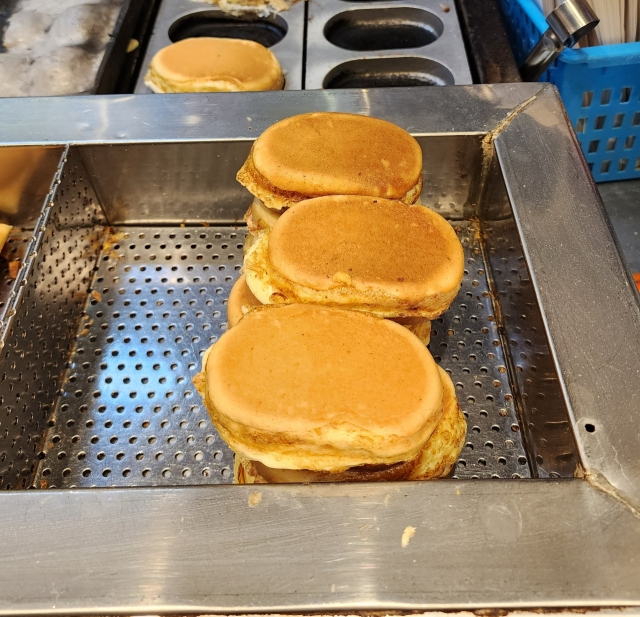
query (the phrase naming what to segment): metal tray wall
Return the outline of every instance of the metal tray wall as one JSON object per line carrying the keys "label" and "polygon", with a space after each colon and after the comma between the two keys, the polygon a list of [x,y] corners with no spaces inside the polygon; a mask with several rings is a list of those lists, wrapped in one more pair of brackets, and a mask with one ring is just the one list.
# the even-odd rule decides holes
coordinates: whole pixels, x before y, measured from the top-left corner
{"label": "metal tray wall", "polygon": [[[253,143],[249,139],[225,142],[175,143],[155,144],[152,148],[147,144],[127,144],[107,146],[82,146],[81,154],[110,225],[162,225],[216,223],[226,225],[240,223],[252,198],[249,192],[234,179],[246,158]],[[417,137],[423,152],[423,182],[422,203],[451,220],[463,220],[477,215],[482,180],[480,174],[471,172],[482,167],[482,136],[476,135]]]}
{"label": "metal tray wall", "polygon": [[489,270],[490,284],[500,311],[497,316],[503,344],[508,348],[509,371],[521,417],[525,420],[522,424],[530,460],[534,460],[538,477],[571,477],[578,472],[580,459],[541,316],[537,306],[537,301],[500,169],[494,155],[486,183],[486,197],[481,207],[482,237]]}
{"label": "metal tray wall", "polygon": [[[244,228],[234,223],[248,203],[244,189],[238,190],[234,174],[251,141],[180,144],[147,144],[72,148],[53,201],[43,215],[44,232],[36,261],[31,269],[3,364],[8,377],[0,383],[0,393],[12,402],[14,446],[3,451],[6,472],[0,487],[134,486],[225,483],[231,481],[232,455],[215,431],[191,383],[205,349],[224,331],[228,292],[241,267]],[[440,152],[439,166],[425,178],[425,202],[456,220],[454,224],[463,243],[467,264],[461,292],[449,311],[433,323],[431,350],[456,383],[459,400],[468,419],[468,439],[454,476],[464,478],[536,476],[538,451],[523,438],[529,426],[518,417],[532,412],[517,394],[530,394],[513,376],[517,362],[511,349],[502,345],[522,325],[503,318],[505,308],[485,257],[493,250],[499,260],[501,242],[481,236],[490,227],[477,219],[479,187],[482,180],[482,145],[478,135],[419,137],[427,162]],[[162,202],[165,208],[153,227],[137,225]],[[572,475],[574,468],[552,466],[539,475]],[[35,393],[23,380],[29,372],[40,378]],[[183,213],[190,208],[198,215],[185,226]],[[149,201],[138,210],[132,206],[146,192]],[[527,308],[532,320],[539,319],[535,301]],[[567,421],[561,398],[556,407],[558,416]],[[127,165],[127,157],[135,157],[139,165]],[[555,375],[544,371],[547,383]],[[218,170],[213,180],[207,171]],[[541,350],[546,341],[535,341]]]}
{"label": "metal tray wall", "polygon": [[6,172],[0,176],[0,222],[11,225],[13,229],[3,249],[0,261],[0,341],[4,340],[24,274],[24,265],[34,248],[35,238],[34,230],[42,213],[43,203],[49,199],[53,190],[52,179],[56,174],[64,149],[60,147],[50,147],[29,146],[0,148],[0,169]]}
{"label": "metal tray wall", "polygon": [[[288,11],[279,14],[276,18],[284,20],[287,26],[287,32],[283,39],[270,48],[277,58],[285,74],[285,90],[299,90],[304,88],[304,66],[303,62],[304,48],[306,2],[300,2]],[[134,92],[138,94],[151,94],[152,92],[144,83],[144,79],[154,55],[163,48],[171,44],[169,33],[171,26],[178,20],[184,17],[216,13],[223,17],[227,15],[213,6],[190,0],[162,0],[153,30],[151,34]]]}
{"label": "metal tray wall", "polygon": [[252,144],[250,140],[226,142],[223,146],[218,142],[184,143],[146,144],[133,144],[106,146],[85,146],[80,150],[110,225],[195,225],[205,223],[231,224],[240,223],[252,198],[247,190],[235,180],[236,174],[246,159]]}
{"label": "metal tray wall", "polygon": [[0,486],[18,488],[30,485],[37,461],[37,456],[42,444],[43,423],[51,409],[34,412],[24,401],[39,394],[33,392],[33,385],[46,381],[47,366],[43,366],[44,380],[27,382],[27,375],[23,355],[23,339],[28,336],[17,314],[21,314],[24,303],[24,289],[36,248],[43,232],[40,226],[42,211],[51,200],[55,189],[63,147],[9,147],[0,149],[0,167],[12,172],[4,175],[0,181],[0,220],[14,227],[0,255],[0,362],[3,368],[0,372]]}
{"label": "metal tray wall", "polygon": [[42,450],[45,429],[54,421],[52,417],[61,377],[73,345],[78,320],[85,302],[92,271],[99,248],[98,240],[103,231],[101,215],[90,184],[76,153],[72,153],[54,175],[51,192],[47,197],[27,259],[23,263],[23,278],[18,281],[20,293],[11,311],[1,355],[0,399],[2,403],[0,418],[0,486],[6,489],[32,487],[37,462],[46,455]]}

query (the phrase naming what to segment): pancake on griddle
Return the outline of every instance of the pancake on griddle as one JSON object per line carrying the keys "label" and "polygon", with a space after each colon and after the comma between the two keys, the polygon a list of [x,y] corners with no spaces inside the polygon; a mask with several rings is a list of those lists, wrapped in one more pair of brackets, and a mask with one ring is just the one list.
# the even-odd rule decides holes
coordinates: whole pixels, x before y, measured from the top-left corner
{"label": "pancake on griddle", "polygon": [[162,49],[154,55],[145,78],[145,84],[156,93],[215,92],[227,92],[281,90],[284,84],[284,78],[279,62],[273,53],[261,44],[249,40],[228,38],[196,37],[181,40]]}
{"label": "pancake on griddle", "polygon": [[267,16],[272,13],[276,13],[288,10],[300,0],[200,0],[203,2],[216,5],[223,11],[238,16],[242,16],[254,14],[261,16]]}

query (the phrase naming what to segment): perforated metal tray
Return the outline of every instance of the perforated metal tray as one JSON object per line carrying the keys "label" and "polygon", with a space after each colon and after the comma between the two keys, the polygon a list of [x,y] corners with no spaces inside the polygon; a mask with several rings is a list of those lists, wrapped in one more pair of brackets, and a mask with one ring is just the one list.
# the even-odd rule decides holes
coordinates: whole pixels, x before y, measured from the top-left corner
{"label": "perforated metal tray", "polygon": [[[233,455],[213,426],[190,380],[200,368],[202,354],[226,328],[226,302],[232,285],[241,270],[245,228],[236,226],[108,227],[78,152],[73,150],[60,170],[60,181],[50,208],[41,247],[60,247],[38,263],[28,279],[26,295],[32,298],[43,284],[55,295],[44,306],[27,304],[18,314],[18,328],[37,311],[60,317],[43,321],[40,330],[28,335],[31,343],[49,339],[66,368],[51,415],[32,486],[43,488],[90,486],[130,486],[227,483],[232,481]],[[431,351],[453,378],[468,424],[468,439],[454,476],[459,477],[531,477],[498,330],[477,223],[460,221],[454,224],[465,249],[466,269],[461,291],[449,311],[433,322]],[[16,488],[22,470],[17,460],[6,459],[2,488]],[[14,383],[6,402],[23,400],[29,391],[29,382]],[[56,260],[56,269],[65,272],[73,267],[77,274],[73,285],[50,269],[50,258]],[[26,440],[39,442],[40,423]],[[61,338],[61,320],[70,330]],[[71,234],[75,242],[71,249],[65,239]],[[55,222],[66,220],[61,230]],[[78,197],[77,186],[85,187]],[[247,202],[240,198],[238,209]]]}

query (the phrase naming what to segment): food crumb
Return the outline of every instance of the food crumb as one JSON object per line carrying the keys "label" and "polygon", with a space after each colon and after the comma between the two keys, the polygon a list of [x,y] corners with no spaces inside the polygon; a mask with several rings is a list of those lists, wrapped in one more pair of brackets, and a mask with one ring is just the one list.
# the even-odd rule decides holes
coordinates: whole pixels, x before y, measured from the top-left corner
{"label": "food crumb", "polygon": [[17,260],[15,261],[11,261],[8,265],[9,277],[13,279],[17,278],[21,265],[21,261]]}
{"label": "food crumb", "polygon": [[91,297],[100,302],[102,301],[102,295],[96,290],[92,290],[91,295]]}
{"label": "food crumb", "polygon": [[403,548],[407,547],[411,539],[415,534],[416,528],[411,526],[407,526],[404,530],[402,535],[401,544]]}
{"label": "food crumb", "polygon": [[387,506],[389,505],[390,501],[391,498],[389,494],[387,494],[384,499],[384,505]]}
{"label": "food crumb", "polygon": [[262,498],[262,493],[258,491],[254,491],[249,494],[248,501],[249,508],[250,507],[255,507],[261,502]]}

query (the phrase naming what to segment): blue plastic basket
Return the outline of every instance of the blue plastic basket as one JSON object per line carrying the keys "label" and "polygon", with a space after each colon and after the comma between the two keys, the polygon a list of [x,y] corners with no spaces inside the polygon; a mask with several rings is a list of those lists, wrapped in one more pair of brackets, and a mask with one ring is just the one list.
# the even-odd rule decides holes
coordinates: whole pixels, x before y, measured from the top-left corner
{"label": "blue plastic basket", "polygon": [[[554,84],[558,88],[595,180],[599,182],[640,178],[640,42],[563,51],[541,79]],[[501,0],[503,10],[515,56],[520,65],[548,26],[541,10],[534,0]]]}

